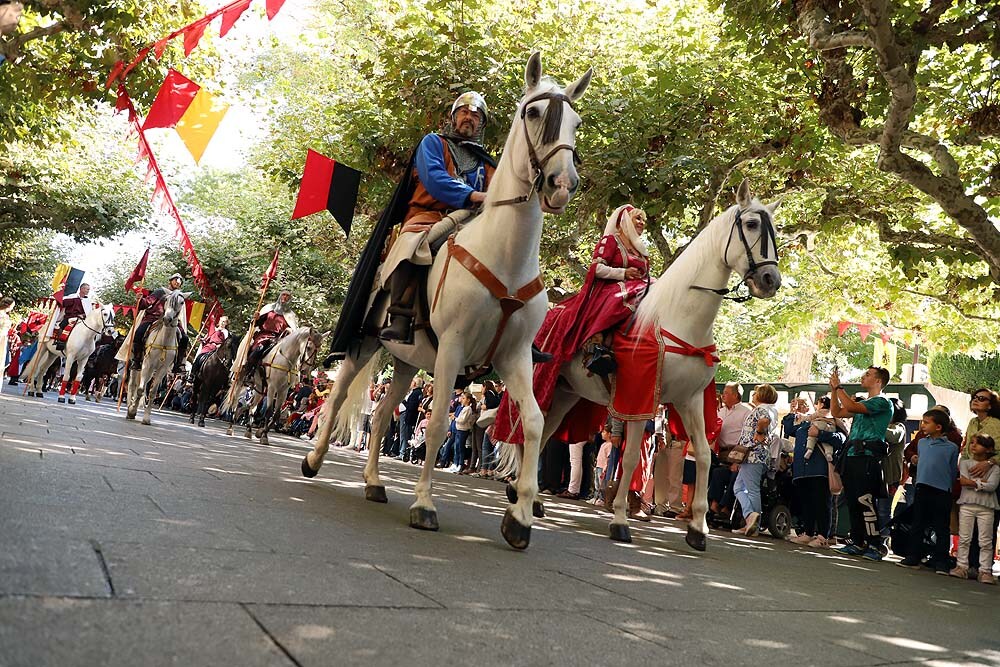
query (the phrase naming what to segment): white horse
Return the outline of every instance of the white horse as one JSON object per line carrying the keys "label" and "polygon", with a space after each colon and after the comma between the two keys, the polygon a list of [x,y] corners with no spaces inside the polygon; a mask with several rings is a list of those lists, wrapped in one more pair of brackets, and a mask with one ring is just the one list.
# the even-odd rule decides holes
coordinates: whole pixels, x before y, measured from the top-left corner
{"label": "white horse", "polygon": [[[423,331],[416,333],[413,346],[381,341],[370,335],[343,361],[329,399],[324,403],[316,445],[301,463],[304,476],[315,477],[327,452],[335,416],[338,439],[348,441],[353,407],[366,393],[380,344],[393,356],[394,372],[390,390],[373,415],[370,443],[380,442],[393,410],[405,394],[418,368],[431,371],[439,387],[450,387],[466,369],[492,363],[504,380],[511,397],[518,402],[524,419],[526,461],[537,461],[543,419],[532,392],[531,342],[545,315],[547,302],[540,274],[539,253],[544,212],[561,213],[580,183],[575,167],[575,133],[581,121],[571,104],[582,96],[590,82],[592,70],[564,89],[543,75],[539,53],[528,58],[525,75],[526,93],[519,104],[502,155],[488,191],[483,211],[475,221],[462,229],[436,257],[427,278],[427,295],[433,295],[431,325],[438,340],[437,349]],[[437,531],[438,519],[431,492],[434,464],[446,432],[450,391],[434,392],[433,415],[426,433],[427,453],[410,512],[411,527]],[[522,550],[529,545],[533,501],[538,491],[535,476],[524,476],[519,482],[520,502],[508,508],[500,528],[509,545]],[[364,471],[367,500],[387,502],[384,486],[379,477],[379,448],[372,444]],[[487,271],[474,270],[477,263]]]}
{"label": "white horse", "polygon": [[127,419],[134,420],[138,410],[140,399],[144,402],[144,414],[142,423],[148,426],[151,422],[152,401],[150,395],[152,388],[157,387],[173,366],[178,349],[178,325],[186,315],[185,300],[190,293],[183,293],[178,289],[166,296],[163,316],[148,328],[144,345],[144,355],[140,372],[131,371],[128,383]]}
{"label": "white horse", "polygon": [[[639,306],[635,325],[644,337],[661,336],[667,346],[679,351],[665,351],[660,362],[660,403],[673,403],[694,446],[697,474],[692,510],[686,541],[695,550],[705,551],[708,528],[705,520],[710,454],[703,409],[706,386],[713,381],[715,370],[706,356],[714,351],[713,326],[723,299],[731,290],[725,289],[730,273],[738,273],[751,295],[760,298],[771,298],[776,294],[781,282],[772,216],[780,201],[765,205],[751,196],[748,183],[744,180],[737,190],[737,203],[712,220],[660,277]],[[610,394],[602,379],[585,371],[582,351],[563,366],[542,434],[543,443],[551,436],[581,397],[603,406],[609,404]],[[639,460],[642,435],[646,419],[628,422],[622,465],[623,485],[628,483]],[[626,518],[627,488],[616,495],[610,533],[612,540],[630,542],[631,538]],[[526,456],[520,467],[533,479],[535,468]],[[687,346],[660,333],[664,330]],[[514,489],[508,489],[508,496],[514,496]]]}
{"label": "white horse", "polygon": [[78,322],[68,337],[65,349],[65,373],[59,392],[58,402],[62,403],[67,401],[65,395],[70,378],[72,382],[68,404],[75,404],[81,378],[84,374],[87,361],[96,349],[97,343],[101,338],[114,332],[114,312],[112,304],[101,305],[96,304],[86,318]]}
{"label": "white horse", "polygon": [[[64,403],[67,383],[72,374],[73,382],[69,404],[75,404],[79,383],[87,360],[94,350],[97,342],[102,335],[110,335],[114,330],[114,313],[112,304],[103,305],[95,304],[90,313],[76,324],[67,339],[65,351],[58,350],[52,340],[46,341],[26,367],[22,377],[28,384],[28,396],[43,398],[42,386],[45,373],[55,360],[66,356],[66,368],[64,378],[60,388],[58,402]],[[73,363],[77,363],[74,375]]]}
{"label": "white horse", "polygon": [[[252,436],[253,418],[259,403],[264,400],[265,409],[262,426],[258,429],[256,435],[264,446],[269,444],[268,433],[278,415],[278,409],[285,399],[289,388],[303,373],[308,373],[315,367],[317,354],[325,334],[316,332],[310,327],[301,327],[288,330],[265,356],[249,381],[254,393],[251,400],[243,406],[230,404],[230,397],[237,396],[240,392],[236,390],[229,392],[220,409],[220,414],[233,407],[232,415],[227,434],[233,436],[234,426],[242,414],[249,411],[249,417],[245,438]],[[231,375],[238,371],[235,360]]]}

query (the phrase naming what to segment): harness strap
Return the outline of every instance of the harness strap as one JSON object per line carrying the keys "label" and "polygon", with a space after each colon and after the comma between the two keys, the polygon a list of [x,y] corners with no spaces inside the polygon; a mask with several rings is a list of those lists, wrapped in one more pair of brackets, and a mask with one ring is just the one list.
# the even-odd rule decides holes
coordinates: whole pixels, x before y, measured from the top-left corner
{"label": "harness strap", "polygon": [[456,243],[454,235],[448,238],[448,252],[443,271],[437,287],[431,311],[435,309],[448,272],[450,261],[454,258],[461,264],[500,302],[501,318],[483,363],[475,369],[473,373],[485,369],[490,365],[501,337],[504,332],[510,317],[524,306],[526,302],[544,290],[544,283],[540,274],[511,294],[509,288],[488,268],[466,249]]}
{"label": "harness strap", "polygon": [[661,335],[679,345],[673,346],[664,345],[663,351],[688,356],[703,356],[706,366],[711,367],[716,363],[718,363],[722,360],[716,355],[717,347],[715,344],[705,347],[695,347],[666,330],[661,328],[660,331]]}

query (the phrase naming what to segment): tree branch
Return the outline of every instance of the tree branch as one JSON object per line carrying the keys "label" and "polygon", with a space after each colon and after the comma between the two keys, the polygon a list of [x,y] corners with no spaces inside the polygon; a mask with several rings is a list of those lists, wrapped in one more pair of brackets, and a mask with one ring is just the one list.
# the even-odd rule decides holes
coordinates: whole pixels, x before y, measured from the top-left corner
{"label": "tree branch", "polygon": [[995,323],[997,318],[972,314],[965,311],[955,303],[944,299],[939,295],[930,294],[907,288],[902,288],[901,291],[923,297],[929,298],[937,302],[955,309],[959,314],[968,319],[978,320]]}
{"label": "tree branch", "polygon": [[67,28],[67,22],[63,19],[47,26],[36,28],[26,33],[18,34],[11,38],[6,40],[0,40],[0,54],[3,54],[6,59],[13,62],[20,58],[24,44],[33,40],[61,32]]}
{"label": "tree branch", "polygon": [[812,0],[804,0],[800,5],[798,20],[800,29],[807,38],[810,47],[822,52],[854,46],[874,48],[872,41],[868,34],[864,31],[852,30],[836,33],[832,32],[832,23],[829,16],[821,4]]}

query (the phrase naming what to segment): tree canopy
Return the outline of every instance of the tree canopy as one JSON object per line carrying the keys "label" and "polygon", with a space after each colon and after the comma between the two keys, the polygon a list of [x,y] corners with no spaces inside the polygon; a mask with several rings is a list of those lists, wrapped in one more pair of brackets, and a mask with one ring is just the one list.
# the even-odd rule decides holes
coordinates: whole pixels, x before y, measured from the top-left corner
{"label": "tree canopy", "polygon": [[[250,165],[233,173],[206,171],[178,187],[185,214],[208,224],[193,224],[195,244],[210,281],[229,312],[243,314],[256,304],[254,289],[275,245],[282,244],[282,283],[297,290],[297,310],[310,324],[332,325],[359,249],[420,136],[442,126],[453,98],[470,88],[484,93],[493,119],[486,132],[487,146],[498,152],[521,91],[523,66],[529,52],[541,49],[546,71],[565,83],[593,65],[596,75],[579,108],[584,124],[578,136],[583,184],[566,215],[547,217],[542,249],[546,278],[579,286],[607,213],[625,201],[647,209],[654,268],[662,271],[713,216],[732,202],[730,191],[746,176],[763,201],[784,198],[777,216],[785,286],[773,301],[724,305],[716,331],[725,361],[745,379],[774,378],[782,373],[781,353],[843,319],[872,322],[903,343],[961,350],[996,347],[1000,276],[1000,151],[998,131],[997,5],[983,0],[861,0],[856,4],[827,0],[640,3],[629,0],[558,2],[554,0],[365,0],[349,3],[319,0],[297,41],[275,41],[242,66],[239,87],[259,114],[268,134],[251,152]],[[326,213],[288,222],[307,147],[365,171],[355,226],[347,240]],[[134,21],[112,44],[120,52],[195,17],[194,3],[178,11],[125,4]],[[127,193],[110,191],[104,212],[86,209],[92,221],[114,220],[97,234],[127,228],[134,212]],[[147,103],[169,59],[140,68],[139,103]],[[110,65],[92,55],[100,36],[91,30],[84,60],[93,73]],[[164,269],[184,263],[163,244]],[[76,94],[68,89],[58,95],[94,102],[101,92]],[[48,219],[84,218],[67,205]],[[183,67],[210,68],[211,54]],[[31,78],[21,71],[21,91],[31,91]],[[43,23],[41,3],[26,3]]]}

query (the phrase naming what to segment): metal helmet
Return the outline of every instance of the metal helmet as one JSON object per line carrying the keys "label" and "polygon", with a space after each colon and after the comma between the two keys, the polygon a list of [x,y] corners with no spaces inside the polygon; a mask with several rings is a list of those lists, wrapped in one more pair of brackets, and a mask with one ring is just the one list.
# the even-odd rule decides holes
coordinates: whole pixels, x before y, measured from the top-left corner
{"label": "metal helmet", "polygon": [[181,282],[181,284],[183,284],[183,280],[182,276],[178,273],[175,273],[169,277],[168,282],[176,279],[177,280]]}
{"label": "metal helmet", "polygon": [[463,107],[468,107],[481,113],[485,124],[489,116],[488,108],[482,95],[474,91],[470,91],[460,95],[453,103],[450,114],[453,117],[457,110]]}

